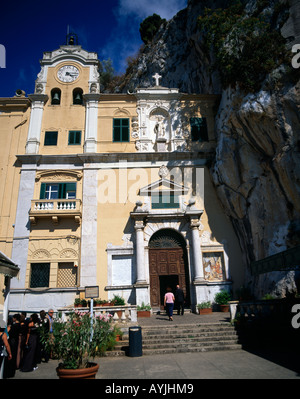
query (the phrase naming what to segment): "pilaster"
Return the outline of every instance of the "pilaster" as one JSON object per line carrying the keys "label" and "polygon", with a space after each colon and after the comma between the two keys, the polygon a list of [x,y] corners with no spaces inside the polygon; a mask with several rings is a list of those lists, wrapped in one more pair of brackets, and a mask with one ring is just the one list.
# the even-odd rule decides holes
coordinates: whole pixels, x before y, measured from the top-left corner
{"label": "pilaster", "polygon": [[42,122],[44,106],[48,99],[48,95],[42,94],[32,94],[28,96],[31,101],[31,110],[27,141],[26,146],[26,154],[38,154],[39,150]]}
{"label": "pilaster", "polygon": [[84,153],[97,153],[97,143],[98,109],[98,105],[100,97],[100,93],[90,93],[84,95],[85,105],[86,103],[86,117],[85,130],[85,134]]}

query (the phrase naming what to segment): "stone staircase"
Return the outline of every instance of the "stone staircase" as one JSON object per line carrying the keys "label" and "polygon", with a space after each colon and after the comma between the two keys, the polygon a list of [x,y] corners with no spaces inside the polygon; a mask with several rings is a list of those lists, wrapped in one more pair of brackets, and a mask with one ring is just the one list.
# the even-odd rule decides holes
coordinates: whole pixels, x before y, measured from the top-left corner
{"label": "stone staircase", "polygon": [[[175,353],[232,350],[241,349],[242,345],[238,341],[238,337],[234,327],[229,323],[207,323],[199,325],[169,325],[162,328],[157,326],[142,327],[143,355],[166,354]],[[129,345],[128,338],[117,344],[113,352],[107,352],[107,356],[120,356],[125,355]]]}

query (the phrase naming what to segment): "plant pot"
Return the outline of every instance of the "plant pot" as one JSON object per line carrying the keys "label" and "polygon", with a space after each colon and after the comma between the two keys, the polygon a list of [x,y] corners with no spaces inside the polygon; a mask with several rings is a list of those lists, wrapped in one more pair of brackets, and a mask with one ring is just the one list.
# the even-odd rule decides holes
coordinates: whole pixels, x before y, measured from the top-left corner
{"label": "plant pot", "polygon": [[151,313],[151,311],[147,310],[140,310],[142,311],[137,311],[137,317],[150,317]]}
{"label": "plant pot", "polygon": [[118,334],[117,336],[116,334],[116,341],[118,342],[122,340],[122,336]]}
{"label": "plant pot", "polygon": [[95,363],[89,363],[89,367],[80,369],[65,369],[58,367],[56,369],[57,374],[60,380],[61,379],[95,379],[97,373],[99,368],[99,365]]}
{"label": "plant pot", "polygon": [[212,312],[212,308],[202,308],[204,309],[199,309],[199,313],[200,315],[205,314],[211,314]]}
{"label": "plant pot", "polygon": [[219,305],[220,307],[220,311],[223,312],[229,312],[229,305],[227,304],[225,305]]}

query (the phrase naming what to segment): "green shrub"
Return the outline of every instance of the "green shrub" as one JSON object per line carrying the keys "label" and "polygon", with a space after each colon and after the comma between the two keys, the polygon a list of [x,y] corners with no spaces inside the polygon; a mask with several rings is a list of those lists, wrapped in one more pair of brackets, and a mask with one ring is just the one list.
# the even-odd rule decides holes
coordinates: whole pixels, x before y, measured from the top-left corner
{"label": "green shrub", "polygon": [[231,295],[225,290],[221,290],[220,292],[216,293],[215,298],[215,302],[220,305],[224,305],[228,304],[228,303],[231,299]]}
{"label": "green shrub", "polygon": [[153,15],[146,18],[140,25],[140,29],[139,29],[142,41],[146,44],[147,44],[152,41],[154,37],[162,24],[163,23],[167,21],[159,16],[160,15],[154,14]]}
{"label": "green shrub", "polygon": [[[273,28],[271,23],[266,20],[264,16],[258,16],[258,11],[251,16],[247,16],[244,10],[244,6],[239,0],[232,5],[225,9],[218,9],[212,10],[206,8],[203,16],[199,16],[198,21],[198,25],[204,35],[208,52],[212,45],[216,56],[216,64],[212,67],[219,70],[224,88],[225,87],[238,84],[245,90],[251,92],[258,90],[266,75],[276,68],[284,63],[289,63],[288,53],[285,47],[285,40],[278,31]],[[274,9],[274,18],[278,18],[279,12],[275,4]],[[285,12],[284,5],[279,10]],[[281,19],[281,23],[285,22]]]}

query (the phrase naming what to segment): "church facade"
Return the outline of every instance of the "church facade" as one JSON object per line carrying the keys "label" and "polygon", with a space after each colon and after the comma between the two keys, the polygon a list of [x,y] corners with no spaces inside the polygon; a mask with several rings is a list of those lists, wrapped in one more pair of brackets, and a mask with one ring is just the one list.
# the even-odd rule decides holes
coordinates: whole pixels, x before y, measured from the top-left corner
{"label": "church facade", "polygon": [[214,294],[222,289],[230,290],[239,288],[244,278],[240,247],[230,222],[223,212],[210,179],[208,168],[215,151],[214,117],[219,98],[214,95],[195,95],[180,93],[178,89],[161,87],[159,73],[153,75],[153,85],[123,94],[108,94],[100,92],[97,54],[84,51],[81,46],[67,44],[54,51],[44,53],[35,87],[35,92],[27,97],[19,90],[13,98],[0,98],[0,131],[2,160],[1,199],[1,235],[0,248],[20,269],[18,278],[12,279],[9,304],[12,311],[36,311],[49,308],[59,309],[72,305],[78,296],[83,296],[85,287],[98,286],[100,299],[112,299],[114,295],[122,296],[128,304],[150,304],[154,310],[161,308],[166,287],[174,289],[178,283],[185,292],[187,306],[194,308],[200,302],[214,300]]}

